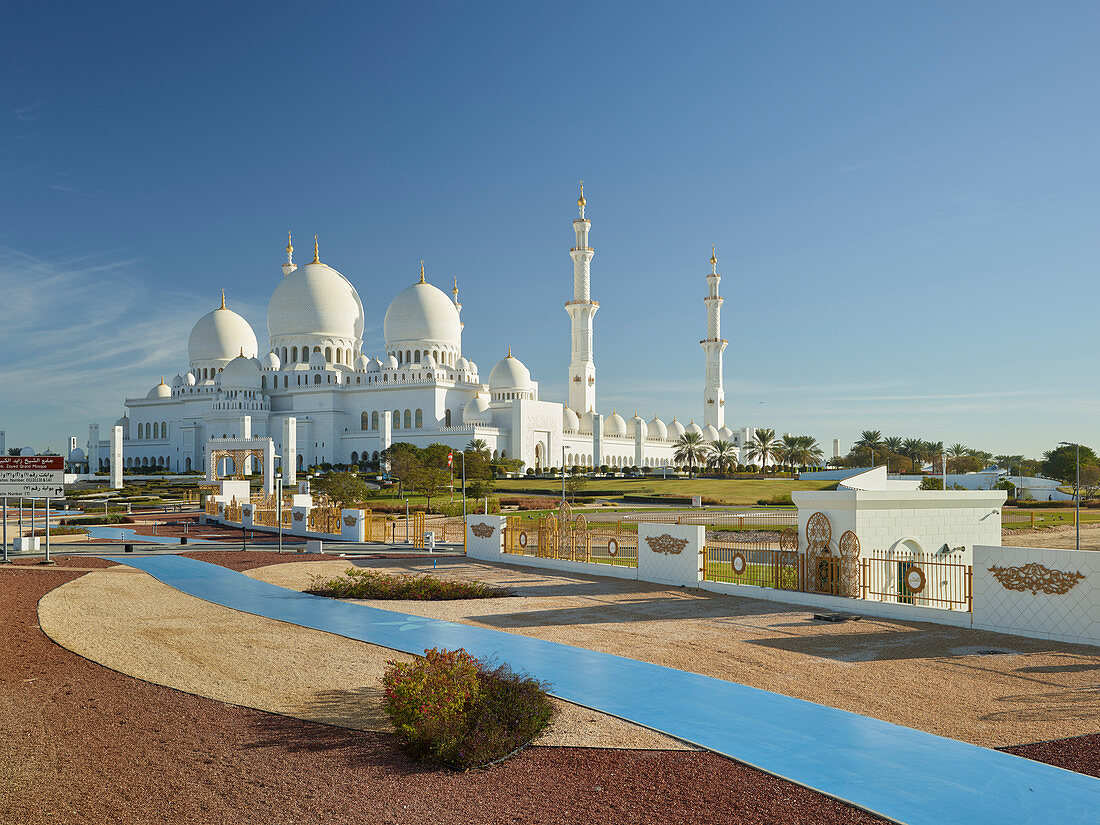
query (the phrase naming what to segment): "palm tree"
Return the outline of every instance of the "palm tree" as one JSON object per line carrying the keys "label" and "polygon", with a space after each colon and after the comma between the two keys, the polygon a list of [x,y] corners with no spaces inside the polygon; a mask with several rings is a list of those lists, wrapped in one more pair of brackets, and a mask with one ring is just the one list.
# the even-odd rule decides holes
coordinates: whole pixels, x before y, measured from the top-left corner
{"label": "palm tree", "polygon": [[705,459],[708,448],[701,433],[687,432],[680,436],[675,444],[674,460],[681,465],[686,464],[689,469],[689,476],[694,477],[694,467]]}
{"label": "palm tree", "polygon": [[487,443],[482,439],[473,439],[466,445],[466,450],[486,456],[488,455],[489,451]]}
{"label": "palm tree", "polygon": [[731,442],[720,439],[710,444],[707,459],[707,465],[722,473],[728,472],[737,462],[737,447]]}
{"label": "palm tree", "polygon": [[822,463],[824,457],[824,453],[818,444],[816,438],[806,435],[797,437],[799,451],[798,456],[799,466],[803,466],[818,465]]}
{"label": "palm tree", "polygon": [[902,437],[898,436],[891,436],[883,439],[882,444],[885,449],[894,454],[900,454],[904,442]]}
{"label": "palm tree", "polygon": [[747,453],[750,458],[760,460],[762,471],[766,469],[768,459],[775,457],[778,451],[778,447],[774,430],[769,428],[756,429],[754,439],[746,444]]}
{"label": "palm tree", "polygon": [[880,450],[882,447],[882,436],[881,431],[875,430],[866,430],[861,432],[861,436],[854,446],[855,449],[869,451]]}
{"label": "palm tree", "polygon": [[956,443],[947,448],[947,456],[951,461],[956,462],[961,458],[965,456],[970,455],[972,451],[964,445],[960,443]]}
{"label": "palm tree", "polygon": [[902,450],[902,454],[910,459],[918,470],[925,453],[925,446],[926,442],[918,438],[908,438],[903,441]]}
{"label": "palm tree", "polygon": [[936,465],[938,459],[942,468],[942,458],[944,450],[944,441],[939,441],[933,442],[929,441],[924,444],[925,451],[925,455],[931,459],[933,472],[936,472]]}

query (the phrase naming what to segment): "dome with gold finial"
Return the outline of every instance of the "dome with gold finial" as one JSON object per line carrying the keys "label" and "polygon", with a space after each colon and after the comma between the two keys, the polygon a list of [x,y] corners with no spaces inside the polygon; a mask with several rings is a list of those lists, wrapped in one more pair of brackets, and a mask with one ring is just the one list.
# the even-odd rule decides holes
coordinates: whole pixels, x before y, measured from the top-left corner
{"label": "dome with gold finial", "polygon": [[[383,333],[388,353],[409,350],[412,363],[419,363],[425,350],[439,361],[451,364],[461,355],[461,324],[455,302],[441,290],[427,282],[423,262],[421,261],[419,280],[399,293],[390,303],[383,320]],[[441,357],[441,352],[449,353],[447,358]]]}
{"label": "dome with gold finial", "polygon": [[200,318],[193,327],[188,340],[188,357],[194,373],[197,367],[221,367],[239,355],[242,350],[250,357],[255,357],[258,351],[256,335],[246,320],[240,315],[226,307],[224,289],[219,307]]}
{"label": "dome with gold finial", "polygon": [[268,305],[268,330],[272,347],[301,345],[347,347],[358,353],[364,326],[364,309],[357,291],[347,278],[330,266],[320,261],[318,244],[315,236],[314,260],[309,263],[299,266],[284,277],[273,293]]}
{"label": "dome with gold finial", "polygon": [[717,264],[716,249],[715,245],[712,245],[712,255],[710,259],[710,263],[714,266]]}

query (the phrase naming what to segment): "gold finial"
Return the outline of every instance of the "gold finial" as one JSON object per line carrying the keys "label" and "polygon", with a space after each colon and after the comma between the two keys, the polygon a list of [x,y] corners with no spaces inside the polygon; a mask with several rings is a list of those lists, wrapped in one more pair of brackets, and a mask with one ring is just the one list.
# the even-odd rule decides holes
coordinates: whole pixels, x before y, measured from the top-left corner
{"label": "gold finial", "polygon": [[712,265],[716,265],[717,261],[715,249],[715,245],[712,243],[712,255],[710,261]]}
{"label": "gold finial", "polygon": [[292,240],[290,231],[288,231],[288,242],[286,250],[289,254],[293,252]]}
{"label": "gold finial", "polygon": [[315,240],[314,247],[314,256],[313,263],[320,263],[319,258],[319,250],[318,237],[315,233],[314,240]]}
{"label": "gold finial", "polygon": [[425,283],[425,273],[424,262],[421,258],[420,265],[420,276],[419,283]]}
{"label": "gold finial", "polygon": [[240,351],[240,357],[244,357],[243,350],[243,346],[241,346]]}
{"label": "gold finial", "polygon": [[580,196],[578,199],[578,206],[582,208],[586,205],[586,201],[584,197],[583,184],[583,178],[580,181]]}
{"label": "gold finial", "polygon": [[220,309],[226,309],[225,296],[224,287],[221,291],[221,304]]}
{"label": "gold finial", "polygon": [[160,380],[160,385],[164,385],[164,377],[165,376],[161,375]]}
{"label": "gold finial", "polygon": [[511,358],[512,356],[511,348],[510,345],[508,346],[507,357]]}
{"label": "gold finial", "polygon": [[454,282],[453,293],[457,296],[458,291],[457,282],[457,276],[454,276]]}

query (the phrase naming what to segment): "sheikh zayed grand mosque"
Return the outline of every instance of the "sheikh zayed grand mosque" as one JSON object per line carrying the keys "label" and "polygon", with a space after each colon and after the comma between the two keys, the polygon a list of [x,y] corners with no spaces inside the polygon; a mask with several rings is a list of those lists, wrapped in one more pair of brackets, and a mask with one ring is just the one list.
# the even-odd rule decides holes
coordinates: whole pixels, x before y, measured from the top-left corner
{"label": "sheikh zayed grand mosque", "polygon": [[[125,399],[126,414],[114,424],[122,428],[123,465],[127,468],[162,466],[177,472],[204,472],[210,439],[271,437],[277,453],[298,469],[321,463],[354,464],[375,460],[391,443],[444,444],[462,450],[472,439],[484,440],[494,457],[519,458],[527,469],[566,466],[660,467],[672,465],[676,440],[687,431],[699,432],[706,441],[726,440],[742,451],[754,431],[725,427],[720,282],[713,250],[705,300],[707,319],[702,419],[704,425],[597,413],[594,320],[600,305],[591,296],[590,267],[594,255],[582,187],[574,229],[572,298],[564,304],[572,324],[567,403],[542,399],[527,367],[508,348],[483,380],[478,364],[463,354],[461,311],[456,280],[451,296],[427,281],[422,263],[419,280],[394,296],[384,315],[385,352],[374,356],[363,352],[364,309],[357,290],[346,276],[320,260],[316,238],[312,262],[296,266],[289,237],[281,278],[268,304],[268,345],[261,356],[254,329],[224,302],[198,320],[188,337],[188,365],[167,384],[163,380],[142,397]],[[92,470],[105,465],[110,445],[91,425],[87,457]]]}

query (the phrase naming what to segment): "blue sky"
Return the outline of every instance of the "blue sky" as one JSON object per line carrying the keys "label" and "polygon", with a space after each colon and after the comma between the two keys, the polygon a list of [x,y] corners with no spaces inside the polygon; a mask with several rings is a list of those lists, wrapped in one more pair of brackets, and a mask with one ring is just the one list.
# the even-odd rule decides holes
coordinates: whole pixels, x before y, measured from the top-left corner
{"label": "blue sky", "polygon": [[355,282],[367,310],[366,351],[382,352],[381,320],[390,298],[416,279],[421,257],[431,280],[447,290],[457,274],[464,308],[464,351],[487,372],[508,346],[530,367],[544,398],[564,398],[575,199],[584,177],[592,232],[599,407],[686,420],[701,416],[705,280],[711,243],[717,243],[725,307],[727,423],[813,434],[828,450],[835,435],[848,446],[862,428],[962,443],[996,452],[1038,454],[1061,439],[1096,444],[1100,391],[1089,357],[1098,304],[1100,6],[1094,3],[351,4],[201,3],[11,3],[0,9],[0,188],[0,423],[11,445],[53,446],[121,415],[123,400],[186,368],[186,335],[196,319],[217,305],[220,288],[266,341],[266,304],[279,279],[285,232],[293,229],[300,256],[319,233],[323,258]]}

